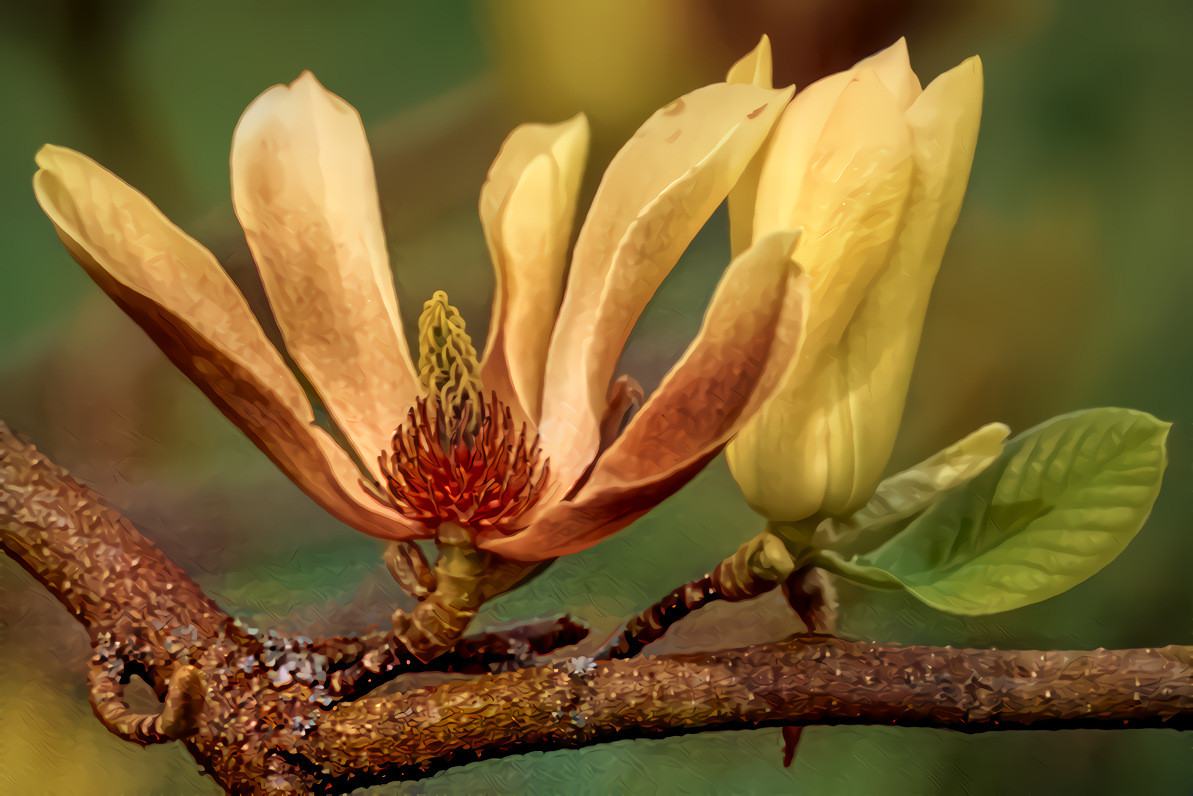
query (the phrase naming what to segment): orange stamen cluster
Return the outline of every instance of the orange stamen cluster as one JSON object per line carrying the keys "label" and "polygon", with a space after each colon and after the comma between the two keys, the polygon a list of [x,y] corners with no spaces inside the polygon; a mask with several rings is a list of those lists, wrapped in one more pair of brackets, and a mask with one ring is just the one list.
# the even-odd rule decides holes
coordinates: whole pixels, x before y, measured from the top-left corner
{"label": "orange stamen cluster", "polygon": [[457,410],[444,412],[436,401],[420,398],[393,435],[392,452],[383,453],[379,458],[393,506],[405,517],[433,529],[445,521],[476,530],[495,529],[503,533],[514,533],[527,527],[524,516],[542,497],[548,478],[548,462],[540,464],[539,437],[528,440],[525,423],[516,428],[509,409],[492,394],[488,398],[465,402]]}

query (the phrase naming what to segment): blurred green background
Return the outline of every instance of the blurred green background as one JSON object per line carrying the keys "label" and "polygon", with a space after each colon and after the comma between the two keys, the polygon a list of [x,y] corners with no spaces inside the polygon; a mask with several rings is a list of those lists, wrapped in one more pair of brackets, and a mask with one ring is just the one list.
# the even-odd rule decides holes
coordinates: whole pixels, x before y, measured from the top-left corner
{"label": "blurred green background", "polygon": [[[650,111],[682,92],[715,79],[766,31],[776,45],[778,80],[803,84],[906,35],[923,83],[974,52],[983,56],[987,82],[983,127],[969,193],[934,295],[894,468],[912,463],[991,419],[1023,429],[1053,415],[1093,405],[1133,406],[1174,422],[1167,480],[1152,519],[1120,559],[1085,584],[1047,603],[983,620],[946,618],[897,595],[844,590],[843,634],[869,639],[976,646],[1067,648],[1146,646],[1190,642],[1193,388],[1193,256],[1188,245],[1193,81],[1185,52],[1193,27],[1193,5],[1185,0],[1038,0],[680,1],[421,3],[206,2],[200,11],[169,3],[56,0],[35,4],[0,2],[0,100],[0,417],[122,509],[229,610],[258,623],[317,633],[357,630],[382,621],[399,597],[379,562],[380,544],[333,522],[297,491],[181,376],[70,260],[31,197],[32,154],[46,141],[85,151],[138,187],[224,261],[260,311],[260,293],[228,200],[227,149],[238,114],[258,93],[307,69],[358,108],[372,136],[399,294],[409,324],[433,289],[446,288],[482,340],[492,283],[474,204],[484,173],[506,132],[521,121],[559,121],[583,109],[595,127],[589,193],[604,162]],[[926,730],[844,727],[809,729],[792,769],[781,768],[779,731],[713,733],[484,762],[376,792],[951,794],[1188,794],[1193,781],[1190,738],[1166,731],[993,733],[975,736]],[[109,736],[92,716],[84,690],[87,635],[15,562],[0,560],[0,793],[202,793],[216,791],[177,743],[143,750]],[[538,581],[492,606],[494,621],[569,610],[605,632],[670,589],[699,575],[759,529],[720,461],[683,492],[618,537],[556,564]],[[652,387],[690,339],[728,253],[724,212],[700,236],[638,325],[623,365]],[[715,607],[679,626],[655,651],[705,649],[778,639],[799,627],[772,599]]]}

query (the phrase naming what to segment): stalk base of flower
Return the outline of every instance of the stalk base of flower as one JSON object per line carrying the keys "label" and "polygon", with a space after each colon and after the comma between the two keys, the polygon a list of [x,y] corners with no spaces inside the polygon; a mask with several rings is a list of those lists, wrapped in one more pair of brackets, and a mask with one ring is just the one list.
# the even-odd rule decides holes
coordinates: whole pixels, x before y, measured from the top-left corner
{"label": "stalk base of flower", "polygon": [[420,661],[427,663],[449,650],[462,636],[470,623],[484,603],[522,583],[542,569],[543,562],[526,563],[508,560],[476,548],[469,533],[460,527],[446,523],[441,526],[436,540],[440,555],[433,569],[434,588],[416,608],[409,612],[395,612],[393,619],[395,637]]}

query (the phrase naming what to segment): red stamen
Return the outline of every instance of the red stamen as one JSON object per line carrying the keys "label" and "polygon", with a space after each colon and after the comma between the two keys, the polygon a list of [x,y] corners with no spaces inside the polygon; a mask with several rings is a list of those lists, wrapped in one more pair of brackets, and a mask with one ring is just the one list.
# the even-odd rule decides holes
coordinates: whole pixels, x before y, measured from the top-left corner
{"label": "red stamen", "polygon": [[453,416],[447,416],[432,402],[420,398],[394,433],[391,452],[383,452],[379,459],[393,507],[406,518],[432,528],[446,521],[477,530],[495,529],[508,535],[526,528],[525,514],[540,500],[548,480],[549,462],[540,463],[539,437],[527,440],[526,424],[515,425],[510,410],[492,394],[486,399],[467,403]]}

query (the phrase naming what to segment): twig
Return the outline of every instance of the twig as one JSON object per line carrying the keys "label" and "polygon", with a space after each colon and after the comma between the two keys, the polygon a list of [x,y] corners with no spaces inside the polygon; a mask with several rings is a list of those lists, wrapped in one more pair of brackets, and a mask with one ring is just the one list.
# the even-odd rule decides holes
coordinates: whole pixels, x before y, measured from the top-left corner
{"label": "twig", "polygon": [[599,660],[629,658],[639,654],[646,646],[662,637],[673,625],[694,612],[718,600],[737,602],[761,596],[776,588],[780,581],[761,576],[759,567],[751,566],[751,559],[758,553],[753,543],[747,543],[731,556],[723,561],[710,573],[673,591],[661,600],[628,621],[615,641],[595,657]]}
{"label": "twig", "polygon": [[639,654],[646,646],[662,637],[670,627],[690,614],[717,600],[725,599],[725,595],[719,590],[712,575],[707,575],[673,591],[661,600],[628,621],[614,643],[595,657],[599,660],[629,658]]}
{"label": "twig", "polygon": [[590,629],[586,624],[566,615],[557,618],[534,621],[499,630],[494,630],[475,636],[465,637],[448,654],[436,661],[436,669],[446,666],[449,671],[472,673],[485,673],[526,667],[541,662],[537,659],[563,648],[580,643],[588,636]]}
{"label": "twig", "polygon": [[312,643],[313,649],[328,656],[330,677],[327,690],[338,699],[353,699],[400,674],[433,671],[437,672],[478,674],[524,667],[539,663],[538,657],[578,643],[588,636],[589,627],[567,616],[535,621],[463,638],[447,652],[427,663],[419,662],[391,632],[323,640]]}

